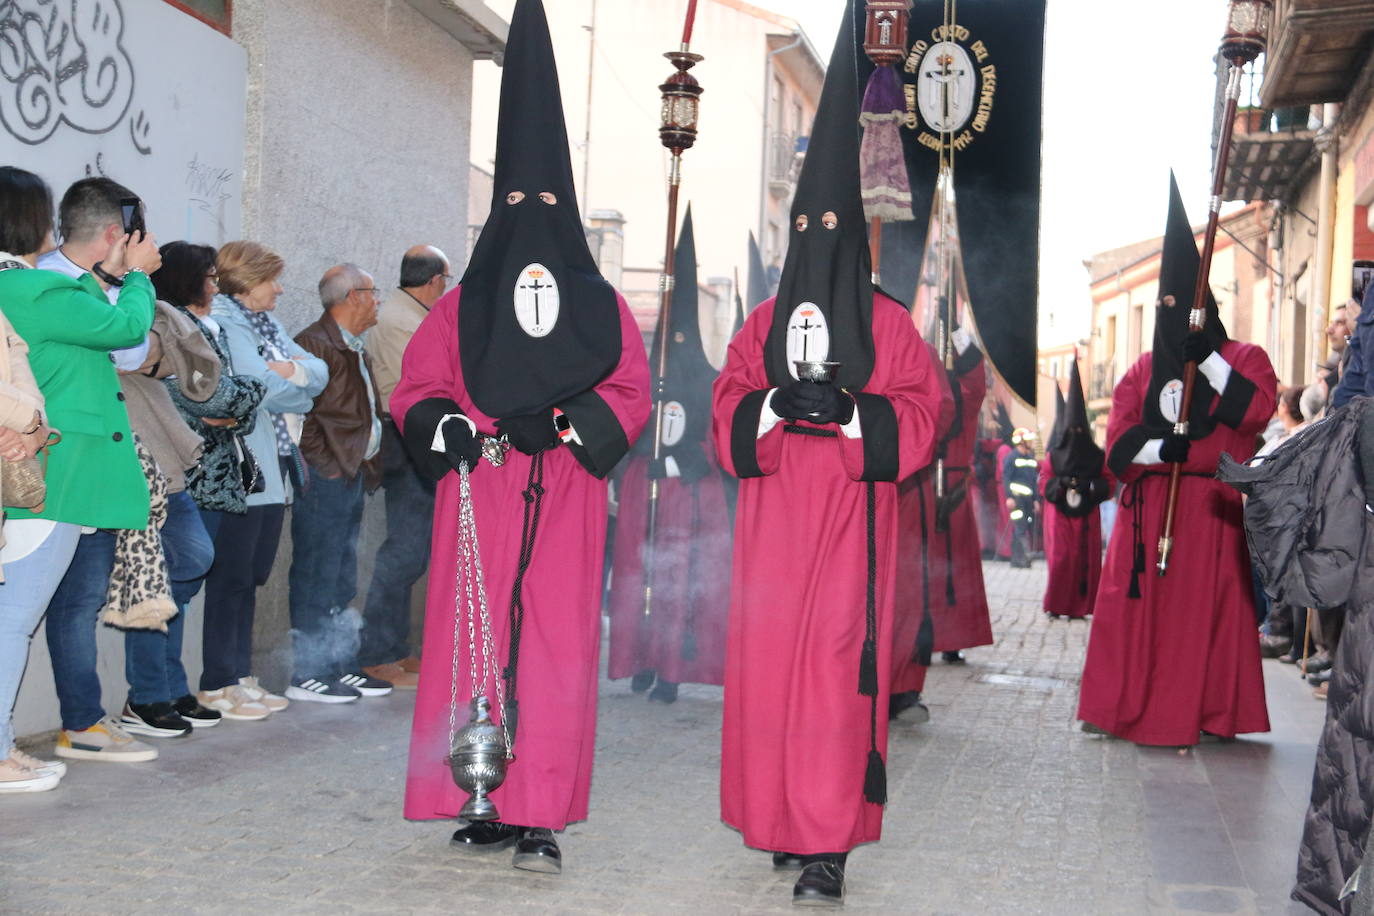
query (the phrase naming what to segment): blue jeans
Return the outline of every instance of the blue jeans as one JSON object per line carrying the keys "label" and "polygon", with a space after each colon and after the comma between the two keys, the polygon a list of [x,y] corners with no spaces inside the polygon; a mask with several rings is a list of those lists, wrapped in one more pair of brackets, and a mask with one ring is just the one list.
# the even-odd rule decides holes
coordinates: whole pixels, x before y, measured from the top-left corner
{"label": "blue jeans", "polygon": [[105,716],[97,667],[96,628],[99,612],[104,605],[114,558],[116,538],[112,532],[100,530],[81,535],[72,560],[47,609],[46,634],[64,730],[85,730]]}
{"label": "blue jeans", "polygon": [[412,586],[424,574],[429,560],[436,484],[422,477],[409,455],[393,421],[386,420],[383,427],[383,484],[386,502],[387,538],[377,553],[371,584],[366,599],[359,663],[368,667],[396,662],[410,655],[409,636]]}
{"label": "blue jeans", "polygon": [[283,503],[249,506],[244,515],[220,512],[202,513],[207,528],[214,531],[214,561],[205,579],[206,594],[204,603],[201,690],[211,691],[234,685],[243,677],[251,675],[253,630],[257,589],[268,581],[274,563],[285,513]]}
{"label": "blue jeans", "polygon": [[293,647],[293,680],[312,678],[328,680],[358,669],[357,657],[361,617],[348,606],[356,594],[357,576],[356,549],[364,503],[363,479],[361,473],[351,478],[327,478],[312,472],[308,486],[297,493],[293,507],[291,524],[293,556],[289,577],[289,600]]}
{"label": "blue jeans", "polygon": [[196,505],[189,493],[183,491],[168,495],[167,517],[161,530],[161,539],[171,585],[172,597],[180,612],[167,621],[167,633],[151,630],[125,630],[125,672],[130,689],[129,702],[142,705],[158,702],[172,702],[190,693],[181,659],[185,619],[189,602],[198,590],[214,559],[214,548]]}
{"label": "blue jeans", "polygon": [[27,660],[30,640],[76,549],[80,534],[79,526],[59,523],[43,542],[31,554],[4,566],[5,581],[0,587],[0,759],[7,758],[13,748],[12,714]]}

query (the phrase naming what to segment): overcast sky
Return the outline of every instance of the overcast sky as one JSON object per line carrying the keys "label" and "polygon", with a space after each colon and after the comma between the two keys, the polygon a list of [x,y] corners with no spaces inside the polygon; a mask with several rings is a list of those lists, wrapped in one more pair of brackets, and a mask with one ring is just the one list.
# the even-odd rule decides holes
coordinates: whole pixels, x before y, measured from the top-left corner
{"label": "overcast sky", "polygon": [[[1088,334],[1087,274],[1080,263],[1091,254],[1161,234],[1166,216],[1168,169],[1177,170],[1186,206],[1195,224],[1204,218],[1210,189],[1210,146],[1215,84],[1213,59],[1225,21],[1226,0],[1155,0],[1131,3],[1115,0],[1050,0],[1046,47],[1041,293],[1042,345],[1064,342]],[[844,0],[754,0],[756,4],[798,19],[822,54],[829,55],[844,7]],[[1057,328],[1044,327],[1053,311]]]}

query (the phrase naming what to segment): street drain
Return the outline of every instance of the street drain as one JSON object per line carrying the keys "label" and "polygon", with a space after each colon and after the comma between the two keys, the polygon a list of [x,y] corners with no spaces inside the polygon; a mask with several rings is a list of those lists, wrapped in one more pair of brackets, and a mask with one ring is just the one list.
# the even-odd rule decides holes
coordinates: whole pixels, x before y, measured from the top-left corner
{"label": "street drain", "polygon": [[1067,686],[1067,682],[1055,678],[999,673],[985,673],[974,677],[975,681],[999,686],[1050,691]]}

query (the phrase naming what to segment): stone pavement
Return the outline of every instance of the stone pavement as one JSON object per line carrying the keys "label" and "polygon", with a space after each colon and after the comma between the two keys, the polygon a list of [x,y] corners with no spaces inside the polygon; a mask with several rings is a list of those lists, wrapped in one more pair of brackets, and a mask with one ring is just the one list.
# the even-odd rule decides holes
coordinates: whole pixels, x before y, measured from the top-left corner
{"label": "stone pavement", "polygon": [[[571,826],[561,840],[567,867],[561,878],[512,871],[507,854],[474,862],[447,848],[452,823],[407,823],[400,815],[411,695],[398,695],[337,708],[299,704],[263,723],[232,723],[160,746],[159,761],[126,766],[76,762],[57,791],[0,800],[0,913],[448,913],[465,911],[567,913],[789,913],[791,877],[772,873],[765,853],[747,850],[717,819],[720,690],[685,687],[676,706],[664,707],[630,695],[626,681],[603,685],[591,821]],[[1074,725],[1076,690],[1089,624],[1048,620],[1039,611],[1044,564],[1024,572],[996,562],[986,568],[998,645],[969,652],[968,666],[935,665],[928,686],[932,722],[894,731],[890,747],[888,808],[883,842],[854,852],[849,864],[849,911],[924,914],[1302,913],[1288,900],[1322,710],[1288,668],[1266,661],[1274,733],[1232,743],[1208,744],[1183,754],[1084,735]]]}

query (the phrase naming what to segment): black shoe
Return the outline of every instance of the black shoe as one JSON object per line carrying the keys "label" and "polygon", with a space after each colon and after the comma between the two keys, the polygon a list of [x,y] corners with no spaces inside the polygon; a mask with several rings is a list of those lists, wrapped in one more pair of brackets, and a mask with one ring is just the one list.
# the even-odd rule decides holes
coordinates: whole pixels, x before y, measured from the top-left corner
{"label": "black shoe", "polygon": [[1332,662],[1329,656],[1323,652],[1319,654],[1315,654],[1308,658],[1305,670],[1306,675],[1310,675],[1326,671],[1332,667]]}
{"label": "black shoe", "polygon": [[361,694],[358,690],[346,684],[340,679],[331,678],[326,680],[311,677],[293,681],[286,689],[285,696],[288,700],[339,704],[353,702],[359,699]]}
{"label": "black shoe", "polygon": [[909,691],[890,695],[889,717],[890,721],[902,721],[913,725],[927,723],[930,719],[930,713],[928,708],[922,701],[921,693],[917,691]]}
{"label": "black shoe", "polygon": [[1294,655],[1291,649],[1288,653],[1278,656],[1278,661],[1284,664],[1288,664],[1292,665],[1297,664],[1300,660],[1300,656]]}
{"label": "black shoe", "polygon": [[1290,637],[1280,636],[1262,635],[1259,639],[1260,653],[1262,658],[1278,658],[1290,653],[1294,643]]}
{"label": "black shoe", "polygon": [[176,712],[194,728],[213,727],[221,722],[222,716],[218,710],[209,709],[201,705],[193,694],[189,694],[176,700],[172,705]]}
{"label": "black shoe", "polygon": [[942,652],[941,656],[943,661],[948,664],[962,664],[966,663],[966,659],[962,651],[957,650],[953,651]]}
{"label": "black shoe", "polygon": [[453,833],[450,842],[450,846],[474,853],[488,853],[506,849],[515,844],[517,837],[517,827],[497,821],[473,822]]}
{"label": "black shoe", "polygon": [[130,733],[152,737],[177,738],[187,736],[192,730],[192,725],[180,716],[170,702],[159,702],[148,704],[135,704],[127,701],[119,723]]}
{"label": "black shoe", "polygon": [[779,851],[772,852],[772,866],[775,871],[799,871],[803,869],[804,865],[803,857],[799,855],[791,853]]}
{"label": "black shoe", "polygon": [[674,703],[678,697],[678,684],[673,682],[660,679],[653,689],[649,694],[648,700],[664,703],[665,705]]}
{"label": "black shoe", "polygon": [[339,677],[338,681],[344,685],[352,688],[363,696],[371,696],[378,697],[390,694],[395,686],[390,682],[369,676],[360,672],[348,672]]}
{"label": "black shoe", "polygon": [[1307,678],[1308,683],[1314,686],[1319,686],[1330,681],[1332,674],[1331,669],[1326,669],[1310,675]]}
{"label": "black shoe", "polygon": [[512,865],[518,869],[551,874],[561,874],[561,853],[551,830],[547,828],[531,827],[519,827]]}
{"label": "black shoe", "polygon": [[648,690],[654,683],[656,676],[656,671],[652,669],[646,669],[636,673],[632,678],[631,683],[632,692],[636,694],[642,693]]}
{"label": "black shoe", "polygon": [[793,894],[793,904],[801,906],[834,907],[842,906],[844,898],[844,869],[838,862],[828,859],[820,861],[812,861],[805,866],[794,887]]}

